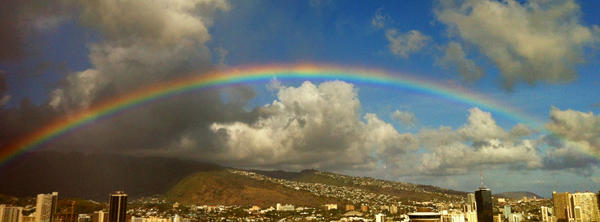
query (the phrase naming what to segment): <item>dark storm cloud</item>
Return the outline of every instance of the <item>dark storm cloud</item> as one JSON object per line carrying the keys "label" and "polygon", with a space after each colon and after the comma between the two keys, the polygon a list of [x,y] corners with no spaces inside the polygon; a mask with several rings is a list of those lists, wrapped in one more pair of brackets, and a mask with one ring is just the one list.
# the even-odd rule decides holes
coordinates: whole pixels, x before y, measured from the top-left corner
{"label": "dark storm cloud", "polygon": [[[101,41],[89,44],[92,67],[66,75],[50,93],[48,101],[38,106],[25,99],[18,107],[0,109],[0,144],[4,144],[47,124],[51,120],[85,108],[95,103],[116,97],[131,90],[147,85],[157,84],[187,75],[198,75],[214,69],[211,60],[211,52],[204,44],[211,38],[207,28],[212,24],[212,16],[215,11],[228,11],[229,5],[224,1],[209,1],[103,1],[61,2],[62,6],[74,9],[80,24],[98,31],[104,37]],[[136,107],[81,127],[47,144],[46,148],[65,151],[72,150],[87,152],[117,152],[133,154],[164,155],[177,155],[181,157],[192,157],[207,150],[218,150],[209,127],[213,122],[252,121],[256,113],[243,109],[255,95],[252,89],[242,86],[224,89],[228,99],[222,100],[223,90],[217,89],[191,92]],[[187,138],[193,138],[196,146],[179,149]]]}
{"label": "dark storm cloud", "polygon": [[31,39],[35,34],[55,27],[65,19],[66,12],[72,9],[67,3],[67,1],[60,0],[52,1],[30,0],[7,0],[2,2],[2,7],[0,7],[0,62],[17,61],[24,59],[30,54],[35,53],[36,47],[36,43]]}
{"label": "dark storm cloud", "polygon": [[19,27],[19,19],[18,12],[19,0],[9,0],[3,3],[3,7],[0,7],[0,27],[0,61],[15,60],[24,56],[25,53],[23,48],[24,40],[24,34]]}

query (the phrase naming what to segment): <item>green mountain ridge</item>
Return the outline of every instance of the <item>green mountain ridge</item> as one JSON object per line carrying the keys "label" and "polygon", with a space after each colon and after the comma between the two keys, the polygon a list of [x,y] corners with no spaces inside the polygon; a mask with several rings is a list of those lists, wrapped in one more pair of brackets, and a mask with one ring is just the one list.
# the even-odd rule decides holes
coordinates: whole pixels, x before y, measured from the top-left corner
{"label": "green mountain ridge", "polygon": [[317,206],[329,203],[339,203],[344,202],[337,199],[315,196],[308,192],[290,189],[278,184],[267,181],[260,181],[232,173],[227,170],[218,170],[195,173],[183,179],[166,193],[167,200],[189,204],[210,205],[257,205],[263,207],[272,206],[278,203],[288,203],[296,205],[309,206]]}

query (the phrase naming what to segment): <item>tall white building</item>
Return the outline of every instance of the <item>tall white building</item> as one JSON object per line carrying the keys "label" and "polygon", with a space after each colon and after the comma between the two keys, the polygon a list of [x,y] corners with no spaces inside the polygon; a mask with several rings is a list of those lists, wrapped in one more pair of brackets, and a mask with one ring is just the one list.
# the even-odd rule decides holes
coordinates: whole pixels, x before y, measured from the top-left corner
{"label": "tall white building", "polygon": [[36,203],[35,222],[53,222],[55,212],[58,201],[58,192],[54,192],[50,194],[38,194],[37,197]]}
{"label": "tall white building", "polygon": [[541,218],[542,222],[553,222],[553,208],[549,207],[542,206],[541,209]]}
{"label": "tall white building", "polygon": [[473,193],[468,193],[467,195],[467,199],[465,205],[465,212],[471,212],[475,211],[476,213],[477,209],[475,197],[475,194]]}
{"label": "tall white building", "polygon": [[23,218],[22,213],[23,208],[21,207],[13,207],[4,205],[0,205],[0,222],[22,222]]}
{"label": "tall white building", "polygon": [[386,216],[384,214],[378,213],[380,214],[375,215],[375,218],[376,222],[385,222]]}

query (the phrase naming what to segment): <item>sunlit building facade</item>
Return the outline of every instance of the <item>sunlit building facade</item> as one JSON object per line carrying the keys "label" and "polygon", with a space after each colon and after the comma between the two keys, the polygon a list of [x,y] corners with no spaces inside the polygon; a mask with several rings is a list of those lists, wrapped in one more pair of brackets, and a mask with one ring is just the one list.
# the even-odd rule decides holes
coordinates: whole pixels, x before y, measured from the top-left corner
{"label": "sunlit building facade", "polygon": [[36,205],[35,218],[35,222],[53,222],[55,213],[56,213],[56,209],[58,202],[58,192],[54,192],[50,194],[37,194]]}
{"label": "sunlit building facade", "polygon": [[21,207],[16,207],[4,205],[0,205],[0,222],[22,222],[23,218],[22,217],[22,212],[23,208]]}

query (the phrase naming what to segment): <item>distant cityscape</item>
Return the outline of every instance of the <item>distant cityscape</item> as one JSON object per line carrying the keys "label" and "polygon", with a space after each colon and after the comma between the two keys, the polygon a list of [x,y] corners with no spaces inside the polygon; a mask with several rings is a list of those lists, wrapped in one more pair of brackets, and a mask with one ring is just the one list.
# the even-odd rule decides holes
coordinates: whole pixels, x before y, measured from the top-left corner
{"label": "distant cityscape", "polygon": [[356,187],[336,186],[315,183],[293,182],[269,177],[252,172],[241,170],[229,170],[233,173],[259,180],[268,180],[296,190],[306,190],[320,197],[334,197],[345,201],[345,203],[329,203],[318,206],[300,206],[287,203],[278,203],[272,206],[246,205],[219,205],[199,203],[187,204],[169,201],[160,196],[146,197],[128,201],[128,196],[123,190],[110,194],[108,203],[97,203],[99,210],[74,210],[78,203],[74,201],[66,202],[59,211],[59,193],[38,194],[34,204],[12,204],[0,202],[0,222],[184,222],[207,221],[356,221],[447,222],[519,222],[530,221],[553,222],[600,222],[599,193],[587,192],[561,193],[553,192],[551,199],[532,197],[524,197],[517,199],[493,196],[490,188],[482,185],[475,191],[455,200],[407,201],[400,201],[393,195],[374,195]]}

